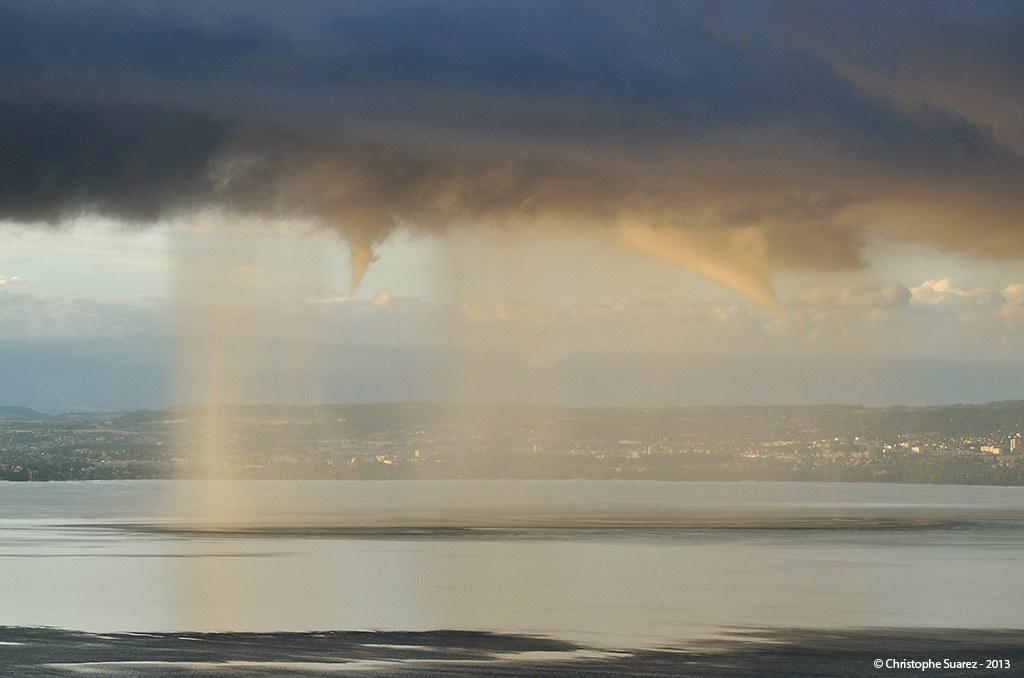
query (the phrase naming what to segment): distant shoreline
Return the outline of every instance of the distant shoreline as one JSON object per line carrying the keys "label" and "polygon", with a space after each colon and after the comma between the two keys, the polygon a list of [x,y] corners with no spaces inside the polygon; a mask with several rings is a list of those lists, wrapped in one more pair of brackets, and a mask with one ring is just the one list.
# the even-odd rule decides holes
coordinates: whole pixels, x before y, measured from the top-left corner
{"label": "distant shoreline", "polygon": [[791,481],[1024,486],[1024,400],[985,404],[927,407],[792,406],[681,408],[583,408],[514,404],[472,405],[434,402],[309,406],[264,405],[67,415],[45,420],[18,419],[26,411],[11,407],[0,419],[0,479],[17,481],[182,478],[395,480],[404,479],[621,479],[679,481]]}

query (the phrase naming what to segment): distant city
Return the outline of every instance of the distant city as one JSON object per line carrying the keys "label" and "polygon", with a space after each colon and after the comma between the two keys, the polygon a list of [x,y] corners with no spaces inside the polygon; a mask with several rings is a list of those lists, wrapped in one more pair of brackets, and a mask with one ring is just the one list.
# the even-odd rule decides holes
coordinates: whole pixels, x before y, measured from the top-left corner
{"label": "distant city", "polygon": [[50,416],[24,408],[0,407],[0,480],[35,481],[217,477],[263,479],[411,479],[476,478],[819,481],[1024,485],[1024,400],[974,405],[870,408],[851,406],[660,408],[569,408],[539,405],[477,405],[427,403],[309,406],[268,405]]}

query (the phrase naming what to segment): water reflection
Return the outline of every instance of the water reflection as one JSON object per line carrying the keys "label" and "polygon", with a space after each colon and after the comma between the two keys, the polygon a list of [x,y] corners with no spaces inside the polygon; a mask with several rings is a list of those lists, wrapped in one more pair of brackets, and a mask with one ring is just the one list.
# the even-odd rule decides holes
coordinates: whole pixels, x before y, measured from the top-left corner
{"label": "water reflection", "polygon": [[[1024,598],[1023,493],[1020,488],[932,488],[732,484],[474,482],[402,483],[242,483],[233,513],[221,516],[217,532],[195,524],[188,505],[166,502],[169,493],[208,492],[203,483],[140,483],[128,482],[84,484],[70,491],[56,484],[20,486],[0,495],[4,515],[23,516],[0,523],[0,563],[5,581],[0,624],[62,627],[98,631],[256,631],[464,629],[547,635],[604,647],[654,645],[713,636],[735,626],[827,628],[876,626],[990,628],[1020,627]],[[618,507],[636,521],[646,510],[658,520],[711,500],[739,512],[799,508],[810,515],[846,510],[875,516],[859,528],[678,528],[567,524],[568,518],[596,520],[590,506]],[[880,509],[892,515],[942,515],[932,527],[877,527]],[[429,527],[429,522],[453,516],[506,520],[504,528]],[[404,519],[419,519],[419,530],[343,532],[367,517],[393,528]],[[528,524],[544,517],[562,526],[534,528]],[[498,503],[508,507],[504,515],[492,512]],[[836,502],[823,495],[834,488]]]}

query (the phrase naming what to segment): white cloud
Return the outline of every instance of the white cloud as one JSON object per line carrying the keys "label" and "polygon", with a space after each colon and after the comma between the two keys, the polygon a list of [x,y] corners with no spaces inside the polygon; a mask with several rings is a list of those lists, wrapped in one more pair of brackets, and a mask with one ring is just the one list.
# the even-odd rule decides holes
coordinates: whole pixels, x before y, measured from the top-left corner
{"label": "white cloud", "polygon": [[0,276],[0,340],[47,341],[77,341],[152,336],[181,337],[192,343],[235,322],[234,336],[266,345],[314,344],[328,349],[328,356],[341,356],[350,347],[471,350],[501,356],[525,352],[557,356],[593,354],[700,356],[829,357],[858,356],[931,358],[960,361],[1024,363],[1024,283],[1015,283],[998,290],[960,287],[948,279],[929,280],[910,289],[898,283],[872,284],[857,281],[804,290],[779,314],[772,314],[746,301],[696,302],[677,297],[642,297],[622,299],[618,303],[551,306],[504,298],[467,299],[453,304],[436,304],[383,292],[372,298],[322,298],[280,297],[249,298],[226,313],[224,304],[194,300],[177,306],[155,297],[92,297],[39,288],[19,278]]}
{"label": "white cloud", "polygon": [[508,300],[479,300],[461,303],[450,316],[452,309],[438,308],[460,343],[497,351],[515,351],[529,346],[566,355],[589,353],[691,356],[729,356],[865,358],[927,358],[964,362],[1024,363],[1024,284],[1009,285],[1000,291],[983,288],[962,288],[949,280],[930,280],[911,289],[897,282],[881,284],[853,282],[804,290],[779,314],[770,314],[748,302],[714,303],[661,298],[624,299],[617,304],[546,306]]}
{"label": "white cloud", "polygon": [[872,309],[895,309],[905,307],[912,299],[912,292],[903,285],[895,282],[880,284],[872,284],[861,282],[851,282],[840,285],[828,285],[807,290],[798,296],[798,303],[805,305],[817,307],[845,308],[865,310]]}
{"label": "white cloud", "polygon": [[925,282],[918,286],[911,289],[914,302],[920,304],[937,304],[963,306],[988,307],[996,306],[1004,301],[1002,295],[997,291],[984,288],[967,289],[959,287],[950,279],[933,279]]}
{"label": "white cloud", "polygon": [[123,339],[143,335],[166,335],[167,303],[160,299],[152,297],[107,298],[81,296],[35,287],[17,277],[0,276],[0,340],[33,341],[84,341],[98,339]]}
{"label": "white cloud", "polygon": [[[351,374],[364,374],[368,394],[361,397],[362,382],[352,382],[349,399],[374,398],[373,369],[391,370],[395,393],[401,390],[403,370],[420,375],[418,397],[429,397],[434,378],[456,384],[435,396],[457,397],[466,373],[481,370],[481,392],[494,399],[502,393],[497,386],[485,388],[490,369],[519,385],[504,398],[524,397],[548,375],[567,374],[567,369],[595,370],[594,379],[621,380],[623,389],[634,389],[638,403],[645,397],[640,385],[630,383],[633,368],[649,375],[689,374],[700,365],[817,364],[848,360],[878,361],[925,358],[958,362],[1024,364],[1024,284],[1011,284],[1000,290],[961,287],[951,280],[930,280],[910,289],[897,283],[877,284],[854,282],[805,290],[779,314],[770,313],[747,301],[697,302],[678,297],[636,297],[609,304],[569,304],[554,306],[488,296],[444,305],[384,292],[372,298],[307,298],[300,295],[249,297],[236,307],[217,303],[173,303],[154,297],[92,297],[39,288],[23,280],[0,276],[0,340],[12,342],[82,342],[96,339],[113,356],[130,344],[177,337],[187,362],[193,348],[199,356],[204,342],[219,336],[244,365],[252,365],[251,358],[266,362],[256,367],[282,382],[303,370],[317,378],[347,380]],[[698,390],[705,387],[696,381],[678,387]],[[269,386],[262,398],[273,400],[275,391]]]}
{"label": "white cloud", "polygon": [[1006,301],[1011,304],[1020,304],[1024,303],[1024,284],[1020,283],[1016,283],[1006,286],[1001,292],[1001,294]]}

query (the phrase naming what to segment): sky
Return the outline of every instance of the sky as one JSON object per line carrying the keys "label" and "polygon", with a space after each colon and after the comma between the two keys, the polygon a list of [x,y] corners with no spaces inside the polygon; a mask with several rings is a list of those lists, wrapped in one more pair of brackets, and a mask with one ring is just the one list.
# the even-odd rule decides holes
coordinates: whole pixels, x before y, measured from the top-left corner
{"label": "sky", "polygon": [[570,405],[937,404],[1024,398],[1024,8],[1019,2],[293,2],[0,2],[0,403],[53,411],[137,409],[207,401],[308,403],[431,400],[547,402]]}

